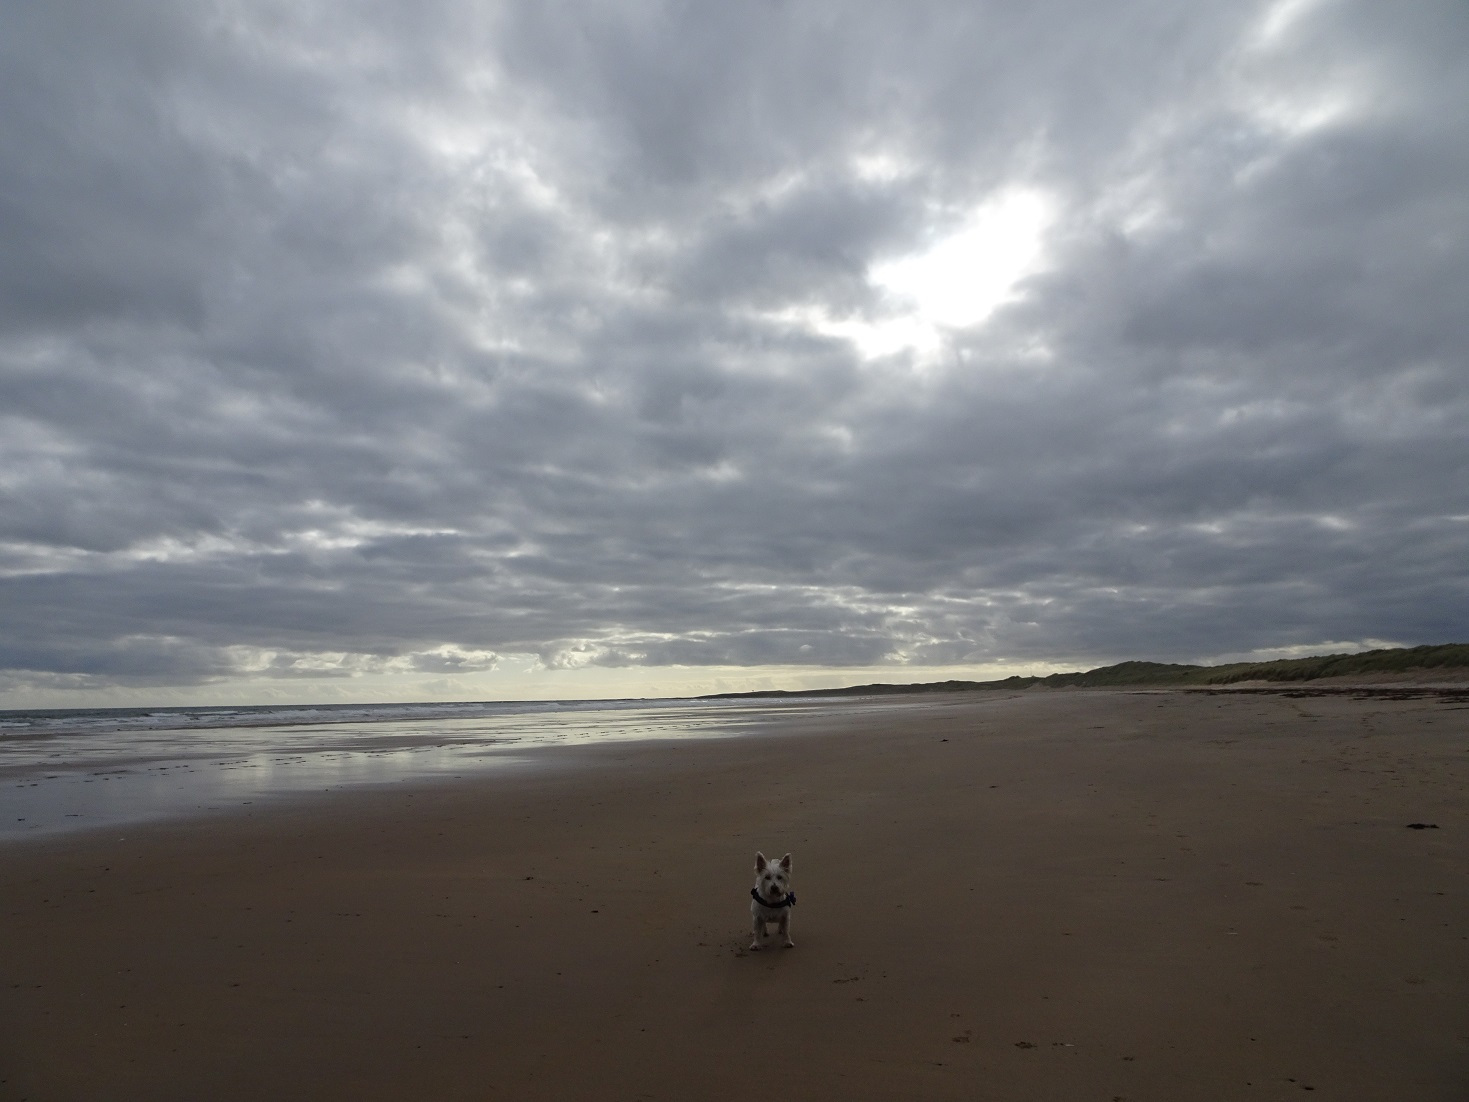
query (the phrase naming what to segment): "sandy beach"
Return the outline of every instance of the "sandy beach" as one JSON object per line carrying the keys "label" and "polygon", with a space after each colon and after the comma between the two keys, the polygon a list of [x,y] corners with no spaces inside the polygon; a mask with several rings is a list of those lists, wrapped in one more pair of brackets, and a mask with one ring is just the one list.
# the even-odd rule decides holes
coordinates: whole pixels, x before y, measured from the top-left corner
{"label": "sandy beach", "polygon": [[[0,1098],[41,1100],[330,1099],[894,1099],[1117,1100],[1242,1099],[1463,1100],[1469,1085],[1469,701],[1458,694],[1056,691],[935,695],[718,741],[631,743],[547,753],[545,766],[454,783],[399,786],[219,818],[0,845]],[[794,950],[749,953],[748,895],[755,849],[795,855]]]}

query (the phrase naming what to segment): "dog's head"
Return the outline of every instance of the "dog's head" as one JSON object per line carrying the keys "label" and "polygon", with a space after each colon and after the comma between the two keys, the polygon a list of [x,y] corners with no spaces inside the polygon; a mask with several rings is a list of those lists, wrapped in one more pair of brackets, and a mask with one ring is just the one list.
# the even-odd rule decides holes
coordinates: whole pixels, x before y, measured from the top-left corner
{"label": "dog's head", "polygon": [[755,867],[757,876],[755,886],[761,898],[777,906],[785,900],[790,890],[792,861],[789,852],[776,862],[769,861],[762,852],[757,852]]}

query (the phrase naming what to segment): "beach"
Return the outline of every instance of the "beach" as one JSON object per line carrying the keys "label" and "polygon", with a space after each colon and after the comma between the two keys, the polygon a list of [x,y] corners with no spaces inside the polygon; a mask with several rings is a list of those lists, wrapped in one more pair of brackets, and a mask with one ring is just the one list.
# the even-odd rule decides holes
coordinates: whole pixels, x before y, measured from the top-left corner
{"label": "beach", "polygon": [[[532,767],[339,793],[244,811],[0,844],[0,1099],[1098,1099],[1464,1099],[1469,1089],[1469,708],[1465,692],[1367,691],[1049,691],[935,694],[780,715],[735,737],[621,742],[546,750]],[[749,898],[755,852],[794,854],[794,949],[749,952]]]}

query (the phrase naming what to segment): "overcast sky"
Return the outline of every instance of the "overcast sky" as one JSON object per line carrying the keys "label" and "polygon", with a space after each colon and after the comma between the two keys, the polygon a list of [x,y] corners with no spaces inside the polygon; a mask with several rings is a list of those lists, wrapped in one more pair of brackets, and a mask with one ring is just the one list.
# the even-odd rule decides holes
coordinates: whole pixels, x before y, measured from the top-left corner
{"label": "overcast sky", "polygon": [[633,695],[1044,672],[1138,658],[1183,662],[1469,640],[1469,9],[1461,0],[795,2],[646,3],[51,0],[0,5],[0,705]]}

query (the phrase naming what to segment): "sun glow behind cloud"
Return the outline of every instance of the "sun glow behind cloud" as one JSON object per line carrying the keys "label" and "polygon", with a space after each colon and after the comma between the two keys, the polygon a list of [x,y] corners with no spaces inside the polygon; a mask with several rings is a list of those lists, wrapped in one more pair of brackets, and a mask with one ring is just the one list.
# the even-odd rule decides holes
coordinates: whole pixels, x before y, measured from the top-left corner
{"label": "sun glow behind cloud", "polygon": [[1034,189],[1014,188],[991,197],[968,213],[955,228],[935,231],[924,249],[870,267],[868,281],[881,294],[887,313],[876,320],[831,317],[818,310],[798,310],[787,315],[825,334],[850,340],[867,360],[909,351],[925,357],[940,349],[947,333],[983,324],[998,308],[1014,298],[1016,285],[1043,265],[1044,235],[1055,219],[1054,203]]}
{"label": "sun glow behind cloud", "polygon": [[871,281],[909,308],[910,315],[933,327],[962,328],[981,323],[1010,297],[1016,283],[1035,268],[1041,255],[1043,235],[1053,218],[1052,206],[1039,192],[1017,189],[979,206],[956,232],[939,238],[926,251],[873,267]]}

